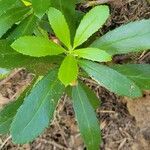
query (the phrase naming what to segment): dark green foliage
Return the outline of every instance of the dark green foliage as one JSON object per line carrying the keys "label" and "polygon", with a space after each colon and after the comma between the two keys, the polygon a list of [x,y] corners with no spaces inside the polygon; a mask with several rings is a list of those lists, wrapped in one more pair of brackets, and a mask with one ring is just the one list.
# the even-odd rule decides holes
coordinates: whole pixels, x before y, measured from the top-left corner
{"label": "dark green foliage", "polygon": [[[79,81],[85,72],[87,78],[91,78],[96,81],[99,85],[104,87],[112,92],[121,96],[126,96],[134,98],[142,96],[142,90],[150,90],[150,65],[146,64],[135,64],[111,65],[107,66],[106,63],[112,60],[112,55],[146,50],[150,48],[150,19],[133,22],[122,26],[114,30],[109,32],[96,40],[88,47],[82,47],[86,40],[91,36],[105,23],[109,16],[109,7],[104,5],[95,7],[82,17],[79,17],[79,13],[75,9],[77,3],[82,1],[70,0],[28,0],[24,1],[18,0],[0,0],[0,68],[0,77],[4,77],[10,71],[3,68],[11,69],[19,67],[24,67],[36,74],[38,78],[40,75],[44,76],[30,91],[22,95],[14,102],[10,104],[0,111],[0,133],[10,133],[14,142],[21,144],[29,142],[42,133],[52,120],[56,108],[62,95],[66,90],[68,95],[72,98],[72,101],[80,131],[88,150],[99,150],[101,139],[101,135],[100,126],[96,117],[95,110],[100,106],[100,102],[93,92],[89,88]],[[60,40],[56,42],[48,37],[49,33],[54,34]]]}

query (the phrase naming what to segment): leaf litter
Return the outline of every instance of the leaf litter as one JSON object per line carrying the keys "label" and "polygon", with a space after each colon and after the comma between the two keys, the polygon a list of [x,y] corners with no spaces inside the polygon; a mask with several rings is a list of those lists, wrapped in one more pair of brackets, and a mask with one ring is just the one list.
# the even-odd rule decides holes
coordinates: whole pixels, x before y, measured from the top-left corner
{"label": "leaf litter", "polygon": [[[124,98],[118,97],[112,93],[101,87],[91,80],[83,80],[93,90],[102,102],[100,109],[97,110],[97,115],[101,122],[100,126],[102,130],[103,142],[101,146],[101,150],[148,150],[150,141],[150,129],[149,125],[150,101],[149,92],[144,93],[143,98],[136,101],[128,101]],[[56,116],[53,122],[48,129],[46,129],[44,133],[31,143],[23,145],[14,145],[11,141],[10,137],[6,136],[1,136],[0,140],[0,144],[3,150],[9,149],[10,150],[83,150],[84,148],[83,142],[78,129],[76,121],[74,118],[74,113],[71,102],[67,96],[64,96],[61,101],[58,107],[56,112]],[[113,1],[110,3],[111,7],[111,16],[109,20],[102,30],[98,31],[98,36],[102,35],[111,30],[121,25],[132,21],[150,17],[150,7],[146,0],[118,0],[120,5],[116,5]],[[0,87],[0,98],[3,99],[3,105],[14,99],[16,95],[21,93],[23,89],[20,87],[24,87],[31,81],[32,75],[23,69],[10,78],[5,80]],[[150,63],[150,54],[146,52],[147,53],[139,53],[132,55],[131,54],[125,55],[118,55],[113,58],[114,62],[120,64],[130,62],[146,63]]]}

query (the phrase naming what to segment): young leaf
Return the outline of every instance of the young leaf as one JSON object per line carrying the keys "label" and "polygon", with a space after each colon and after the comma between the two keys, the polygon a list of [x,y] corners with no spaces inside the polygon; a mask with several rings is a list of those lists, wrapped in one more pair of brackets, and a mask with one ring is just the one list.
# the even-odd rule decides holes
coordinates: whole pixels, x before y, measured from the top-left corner
{"label": "young leaf", "polygon": [[48,12],[48,15],[49,21],[51,25],[51,26],[54,31],[56,35],[64,44],[69,49],[71,48],[70,35],[69,27],[68,26],[64,16],[61,12],[61,11],[58,10],[52,7],[51,6]]}
{"label": "young leaf", "polygon": [[20,7],[16,8],[13,8],[9,10],[5,13],[0,16],[0,37],[2,37],[5,32],[6,34],[6,31],[10,28],[11,28],[12,25],[18,21],[22,19],[22,18],[30,9],[27,7]]}
{"label": "young leaf", "polygon": [[130,79],[134,81],[141,89],[146,90],[150,90],[150,65],[148,64],[126,64],[124,65],[116,65],[112,66],[112,68],[123,74],[129,78]]}
{"label": "young leaf", "polygon": [[16,40],[11,46],[13,49],[20,53],[22,53],[22,54],[31,56],[36,57],[41,57],[51,55],[57,55],[62,53],[65,52],[65,49],[64,49],[60,46],[52,41],[42,37],[29,36],[25,36],[23,37],[22,37]]}
{"label": "young leaf", "polygon": [[31,4],[32,6],[31,1],[27,0],[22,0],[22,1],[25,5],[26,6],[31,6]]}
{"label": "young leaf", "polygon": [[59,56],[49,56],[37,58],[32,57],[24,55],[21,54],[12,49],[9,44],[7,40],[0,40],[0,67],[10,69],[18,68],[22,67],[26,68],[31,72],[36,74],[37,75],[45,75],[48,71],[51,68],[55,66],[55,64],[60,64],[63,59],[63,57]]}
{"label": "young leaf", "polygon": [[50,6],[51,2],[51,0],[32,0],[32,5],[36,15],[40,18],[43,16]]}
{"label": "young leaf", "polygon": [[80,85],[84,90],[92,107],[96,110],[99,106],[100,108],[100,101],[97,97],[96,95],[89,87],[82,83],[82,85],[80,82]]}
{"label": "young leaf", "polygon": [[75,81],[77,78],[78,72],[78,68],[77,61],[74,56],[68,55],[63,61],[60,67],[58,75],[59,80],[66,86],[70,84],[70,83]]}
{"label": "young leaf", "polygon": [[84,42],[103,25],[109,16],[109,10],[108,6],[97,6],[95,7],[86,14],[83,18],[76,32],[76,33],[74,41],[74,48],[80,45]]}
{"label": "young leaf", "polygon": [[98,48],[105,50],[107,50],[107,52],[113,55],[118,54],[120,54],[132,52],[136,52],[146,50],[150,48],[150,40],[149,42],[150,36],[150,19],[146,20],[144,20],[132,22],[126,25],[124,25],[114,30],[109,32],[105,35],[101,37],[91,44],[91,47],[95,47]]}
{"label": "young leaf", "polygon": [[88,98],[83,88],[79,85],[75,87],[74,87],[72,91],[73,107],[75,111],[75,113],[77,120],[80,131],[83,138],[86,146],[88,150],[99,150],[101,140],[100,133],[100,126],[96,117],[94,110],[89,102]]}
{"label": "young leaf", "polygon": [[36,21],[37,21],[37,17],[32,14],[32,15],[29,16],[24,19],[16,28],[13,32],[9,35],[8,40],[15,40],[20,37],[23,36],[27,35],[31,35],[32,34],[35,27]]}
{"label": "young leaf", "polygon": [[48,127],[49,123],[52,119],[59,99],[63,92],[64,88],[62,84],[58,81],[57,76],[57,70],[53,70],[48,73],[44,78],[39,81],[31,91],[31,93],[24,99],[24,103],[23,104],[19,109],[15,117],[11,126],[10,133],[11,131],[12,138],[15,143],[23,144],[33,140],[36,137],[47,127]]}
{"label": "young leaf", "polygon": [[97,48],[81,48],[83,49],[78,49],[73,51],[73,55],[74,54],[82,58],[88,59],[93,61],[106,62],[111,61],[111,55],[110,55],[106,52]]}
{"label": "young leaf", "polygon": [[93,62],[87,61],[83,61],[83,60],[79,62],[79,63],[82,69],[86,71],[88,75],[96,81],[102,86],[103,86],[112,92],[113,92],[121,96],[126,96],[131,97],[133,98],[142,96],[141,92],[139,88],[133,81],[129,79],[125,76],[114,70],[106,66],[102,65]]}
{"label": "young leaf", "polygon": [[9,9],[13,7],[13,6],[17,0],[0,0],[0,15],[1,15]]}
{"label": "young leaf", "polygon": [[76,0],[51,0],[51,6],[61,11],[64,15],[67,22],[69,26],[71,37],[72,38],[73,38],[76,30],[77,22],[76,14],[75,10],[76,4]]}

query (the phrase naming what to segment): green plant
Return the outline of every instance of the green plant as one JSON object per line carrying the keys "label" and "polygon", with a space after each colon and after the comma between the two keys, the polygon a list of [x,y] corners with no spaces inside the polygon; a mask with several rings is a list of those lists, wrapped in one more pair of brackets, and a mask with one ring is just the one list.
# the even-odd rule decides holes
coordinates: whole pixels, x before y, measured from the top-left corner
{"label": "green plant", "polygon": [[[36,15],[41,19],[48,8],[47,16],[51,26],[56,36],[60,40],[60,44],[55,43],[46,36],[44,30],[40,35],[35,33],[36,36],[27,36],[21,35],[17,36],[16,40],[12,43],[13,40],[1,40],[0,43],[0,66],[4,68],[8,68],[24,66],[38,75],[36,76],[43,75],[45,76],[33,86],[27,93],[20,97],[14,102],[5,107],[0,113],[0,133],[10,133],[14,142],[21,144],[31,141],[41,133],[48,126],[50,121],[52,121],[55,110],[63,93],[67,91],[67,93],[72,99],[73,106],[80,131],[88,150],[98,150],[101,142],[100,130],[100,126],[95,113],[95,109],[99,107],[100,104],[98,99],[90,89],[79,80],[83,76],[87,78],[91,77],[94,80],[100,85],[120,96],[127,96],[133,98],[142,96],[141,90],[150,89],[150,66],[146,64],[105,65],[97,62],[107,62],[111,61],[113,55],[118,54],[122,54],[132,52],[139,52],[150,48],[150,20],[143,20],[130,23],[122,26],[114,30],[99,38],[87,47],[83,47],[83,43],[99,29],[105,22],[109,16],[109,10],[108,6],[97,6],[92,9],[84,16],[75,33],[76,26],[72,22],[66,10],[58,10],[58,8],[54,1],[49,5],[45,5],[45,7],[39,8],[39,2],[32,0],[32,4]],[[73,7],[70,12],[74,12]],[[72,13],[73,17],[76,14]]]}

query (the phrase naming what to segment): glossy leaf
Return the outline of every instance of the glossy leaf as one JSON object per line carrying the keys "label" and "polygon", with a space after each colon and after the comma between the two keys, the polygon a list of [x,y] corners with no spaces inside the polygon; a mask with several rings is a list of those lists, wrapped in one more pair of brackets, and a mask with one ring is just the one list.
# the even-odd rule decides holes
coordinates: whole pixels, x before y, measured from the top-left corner
{"label": "glossy leaf", "polygon": [[99,49],[107,50],[107,52],[113,55],[116,54],[120,54],[132,52],[137,52],[149,49],[150,47],[150,19],[146,20],[144,20],[132,22],[126,25],[124,25],[114,30],[109,32],[92,43],[91,46],[92,47],[101,48]]}
{"label": "glossy leaf", "polygon": [[23,37],[22,37],[16,40],[11,46],[13,49],[20,53],[22,53],[22,54],[31,56],[36,57],[41,57],[51,55],[57,55],[62,53],[65,52],[65,49],[64,49],[60,46],[52,41],[42,37],[29,36],[25,36]]}
{"label": "glossy leaf", "polygon": [[102,65],[93,62],[87,61],[83,61],[83,60],[79,63],[81,67],[81,68],[86,71],[89,76],[96,81],[102,86],[103,86],[110,91],[122,96],[126,96],[131,97],[133,98],[142,96],[141,92],[139,88],[133,81],[129,79],[125,76],[114,70],[106,66]]}
{"label": "glossy leaf", "polygon": [[74,48],[80,45],[84,42],[104,24],[109,16],[109,10],[108,6],[97,6],[95,7],[86,14],[81,21],[81,22],[76,32],[75,38],[74,41]]}
{"label": "glossy leaf", "polygon": [[37,19],[38,18],[33,15],[29,15],[31,16],[26,17],[16,28],[10,35],[8,38],[8,40],[15,40],[20,37],[23,36],[27,35],[31,35],[32,34],[36,24]]}
{"label": "glossy leaf", "polygon": [[52,7],[51,7],[48,12],[48,16],[50,24],[56,35],[59,39],[61,41],[66,45],[66,47],[70,49],[71,48],[70,35],[69,27],[68,26],[64,16],[61,11],[58,10]]}
{"label": "glossy leaf", "polygon": [[74,87],[72,91],[73,107],[74,108],[76,117],[81,134],[84,140],[84,142],[88,150],[99,150],[101,140],[100,133],[100,126],[96,117],[96,113],[95,113],[93,108],[92,107],[84,90],[79,84],[78,86]]}
{"label": "glossy leaf", "polygon": [[54,114],[54,112],[58,103],[58,101],[61,96],[63,92],[64,88],[57,78],[57,72],[58,71],[55,70],[51,71],[37,83],[28,96],[24,99],[24,103],[23,104],[19,109],[12,123],[10,131],[12,136],[13,142],[20,144],[26,143],[33,140],[36,137],[47,127],[48,127],[49,123],[52,119]]}
{"label": "glossy leaf", "polygon": [[112,66],[112,68],[123,74],[129,78],[130,79],[134,81],[141,89],[146,90],[150,90],[150,65],[148,64],[125,64],[123,65],[116,65]]}
{"label": "glossy leaf", "polygon": [[76,0],[51,0],[51,6],[61,11],[64,15],[69,26],[71,37],[72,38],[73,38],[76,30],[77,23],[77,19],[75,10],[76,4]]}
{"label": "glossy leaf", "polygon": [[87,59],[94,61],[105,62],[111,61],[111,55],[110,55],[106,52],[97,48],[81,48],[83,49],[78,49],[73,51],[73,53],[79,57]]}
{"label": "glossy leaf", "polygon": [[11,28],[13,24],[17,22],[22,19],[25,14],[30,10],[28,7],[16,7],[18,8],[13,8],[9,10],[0,16],[0,37],[2,37],[7,31],[7,30]]}
{"label": "glossy leaf", "polygon": [[76,80],[77,78],[78,72],[78,68],[77,61],[74,56],[68,55],[63,61],[60,67],[58,75],[59,80],[66,86],[70,84]]}
{"label": "glossy leaf", "polygon": [[0,67],[3,68],[11,69],[18,68],[22,68],[22,67],[26,68],[31,72],[36,74],[37,75],[45,75],[49,69],[55,66],[55,64],[60,64],[63,58],[64,57],[58,56],[49,56],[37,58],[32,57],[24,55],[21,54],[12,49],[9,44],[7,40],[0,40]]}
{"label": "glossy leaf", "polygon": [[34,10],[36,15],[40,18],[44,15],[50,6],[51,2],[51,0],[32,0],[31,3],[32,1],[32,6]]}

